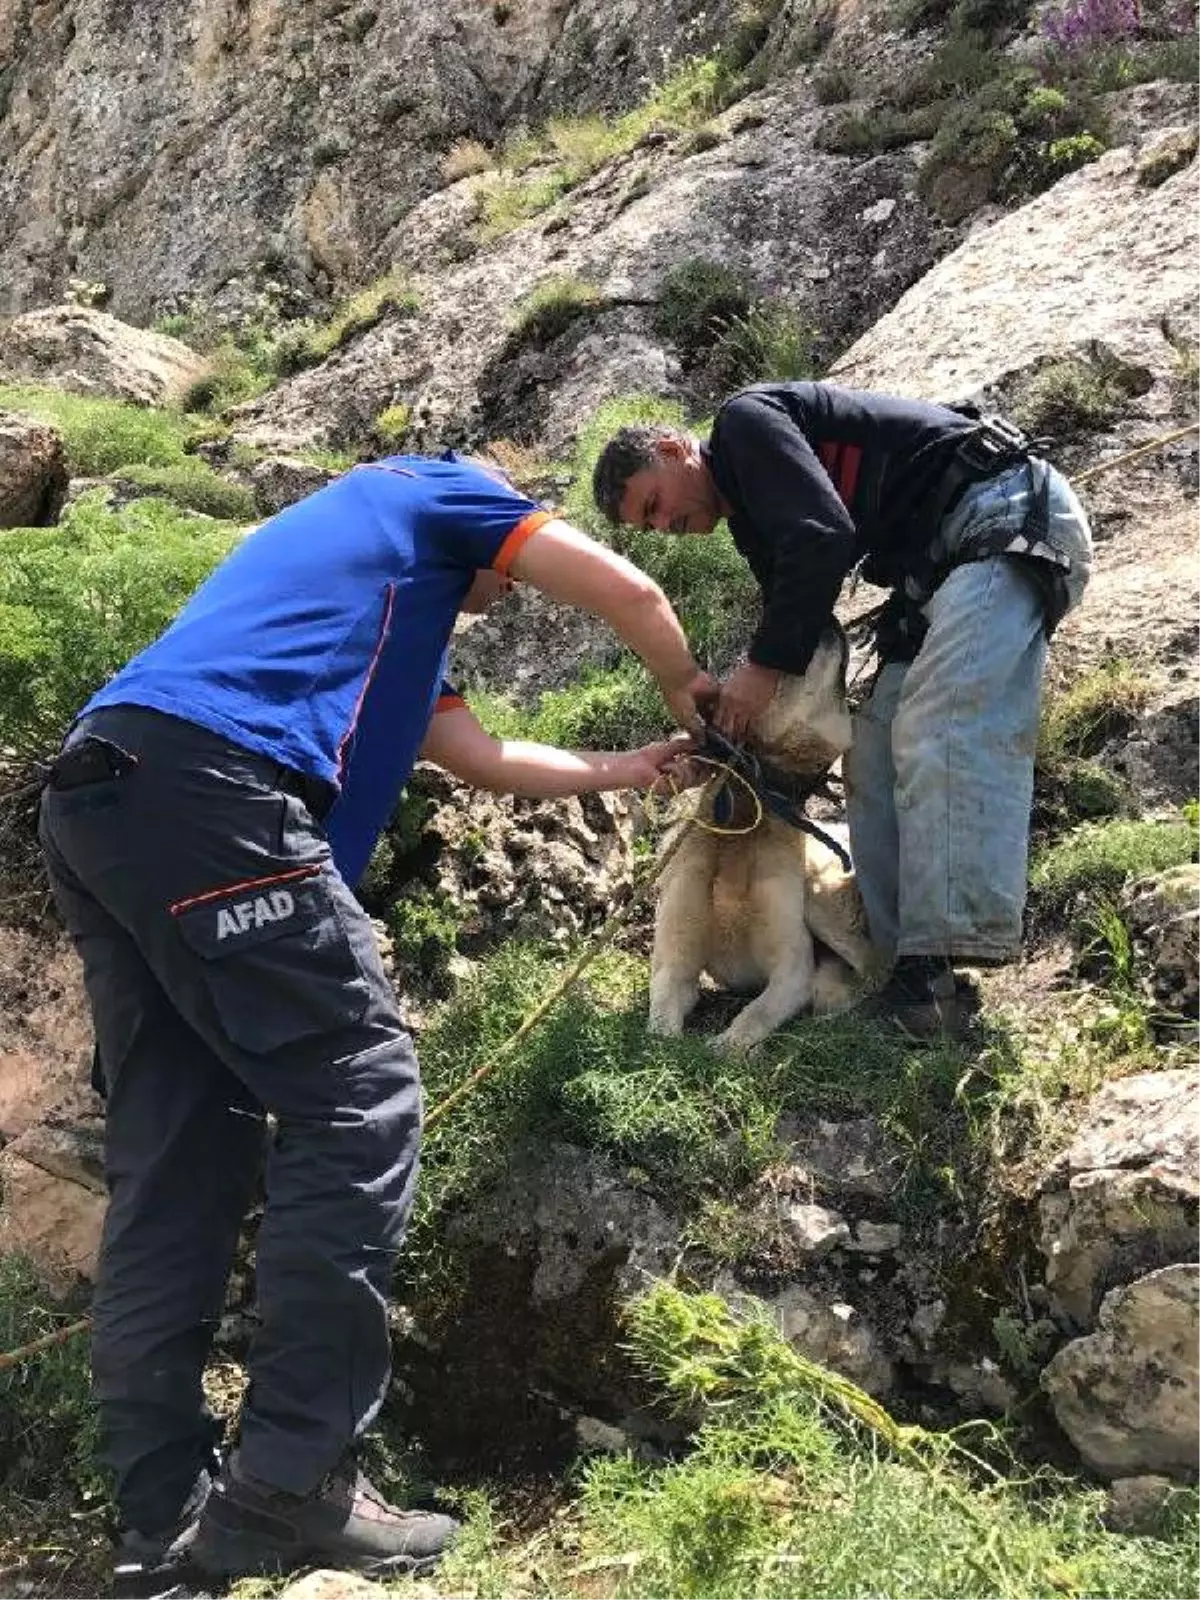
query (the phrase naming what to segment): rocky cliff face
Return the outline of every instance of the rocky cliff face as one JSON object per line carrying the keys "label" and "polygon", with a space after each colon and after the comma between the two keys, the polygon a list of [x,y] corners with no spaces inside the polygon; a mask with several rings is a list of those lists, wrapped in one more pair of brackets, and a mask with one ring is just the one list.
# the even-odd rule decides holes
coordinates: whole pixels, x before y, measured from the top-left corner
{"label": "rocky cliff face", "polygon": [[456,138],[497,139],[507,127],[561,110],[618,109],[638,98],[679,52],[710,47],[729,23],[733,0],[718,0],[700,16],[684,1],[519,0],[515,3],[321,0],[0,0],[0,256],[5,260],[0,311],[11,313],[57,299],[71,274],[110,284],[115,312],[142,322],[174,297],[204,293],[237,301],[230,279],[276,278],[305,304],[381,271],[391,231],[417,200],[441,185],[440,162]]}

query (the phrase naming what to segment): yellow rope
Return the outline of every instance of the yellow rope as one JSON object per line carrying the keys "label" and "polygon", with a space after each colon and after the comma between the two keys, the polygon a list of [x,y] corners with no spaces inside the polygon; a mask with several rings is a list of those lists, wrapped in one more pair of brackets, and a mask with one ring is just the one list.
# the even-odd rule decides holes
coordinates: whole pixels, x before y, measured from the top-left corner
{"label": "yellow rope", "polygon": [[1079,473],[1070,474],[1072,483],[1081,483],[1100,473],[1133,460],[1187,436],[1200,427],[1200,422],[1192,422],[1186,426],[1159,437],[1109,460],[1101,462]]}

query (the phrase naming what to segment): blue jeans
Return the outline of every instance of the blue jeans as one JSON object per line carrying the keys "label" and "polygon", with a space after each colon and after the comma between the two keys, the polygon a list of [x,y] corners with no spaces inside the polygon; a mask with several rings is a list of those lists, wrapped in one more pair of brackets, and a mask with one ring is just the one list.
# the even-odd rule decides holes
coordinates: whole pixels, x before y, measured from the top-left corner
{"label": "blue jeans", "polygon": [[886,664],[855,722],[853,747],[844,760],[852,852],[874,942],[888,957],[924,955],[989,965],[1013,959],[1019,951],[1026,890],[1029,818],[1046,647],[1041,596],[1020,563],[1006,556],[969,560],[972,543],[1001,526],[1020,532],[1029,508],[1033,475],[1049,474],[1050,537],[1072,557],[1068,585],[1070,607],[1078,603],[1090,573],[1092,546],[1086,514],[1068,483],[1055,469],[1037,461],[970,488],[937,531],[934,555],[961,559],[922,608],[930,627],[915,660]]}

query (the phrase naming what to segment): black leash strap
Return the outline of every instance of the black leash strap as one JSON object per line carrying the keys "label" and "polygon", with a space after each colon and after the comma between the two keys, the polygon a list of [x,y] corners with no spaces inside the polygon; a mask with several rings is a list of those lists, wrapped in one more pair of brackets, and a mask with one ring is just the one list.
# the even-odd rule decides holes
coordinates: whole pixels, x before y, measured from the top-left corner
{"label": "black leash strap", "polygon": [[817,781],[807,785],[761,761],[753,752],[727,738],[710,725],[706,725],[704,740],[700,753],[727,765],[752,787],[767,811],[789,825],[817,839],[838,857],[845,871],[853,870],[850,855],[840,842],[806,814],[804,807],[814,794],[828,791],[828,779],[826,774]]}

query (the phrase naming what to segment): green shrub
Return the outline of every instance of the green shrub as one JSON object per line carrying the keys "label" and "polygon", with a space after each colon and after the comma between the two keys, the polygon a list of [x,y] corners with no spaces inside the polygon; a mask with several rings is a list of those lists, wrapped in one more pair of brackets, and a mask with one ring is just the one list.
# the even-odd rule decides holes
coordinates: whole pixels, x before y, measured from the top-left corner
{"label": "green shrub", "polygon": [[1097,159],[1106,148],[1103,142],[1087,131],[1050,141],[1046,148],[1045,159],[1048,166],[1056,176],[1075,170]]}
{"label": "green shrub", "polygon": [[1046,433],[1058,438],[1106,428],[1118,417],[1140,385],[1139,375],[1112,361],[1093,361],[1072,357],[1043,364],[1021,387],[1012,402],[1012,415],[1029,434]]}
{"label": "green shrub", "polygon": [[7,530],[0,545],[0,742],[23,756],[37,756],[52,748],[87,698],[135,653],[157,636],[234,542],[229,526],[191,517],[166,501],[145,498],[113,512],[99,491],[76,500],[55,529]]}
{"label": "green shrub", "polygon": [[403,403],[397,403],[384,408],[376,417],[373,426],[373,432],[382,449],[389,453],[400,453],[409,433],[412,420],[411,406]]}
{"label": "green shrub", "polygon": [[1195,859],[1197,844],[1197,831],[1184,818],[1179,821],[1114,821],[1082,825],[1039,852],[1031,867],[1030,882],[1042,916],[1059,916],[1079,900],[1092,909],[1100,898],[1114,898],[1128,880],[1140,878]]}
{"label": "green shrub", "polygon": [[1129,729],[1150,695],[1151,683],[1125,660],[1112,660],[1078,678],[1066,691],[1048,697],[1041,716],[1038,736],[1037,759],[1039,769],[1052,770],[1071,759],[1094,755],[1110,738]]}
{"label": "green shrub", "polygon": [[639,661],[626,658],[616,669],[586,671],[579,682],[567,688],[543,693],[535,710],[522,711],[505,695],[474,690],[468,698],[477,717],[494,737],[532,740],[565,748],[621,749],[639,745],[663,736],[672,725],[660,694]]}
{"label": "green shrub", "polygon": [[414,316],[420,309],[419,297],[402,272],[392,272],[343,301],[326,322],[300,321],[285,325],[275,343],[274,364],[279,375],[287,375],[322,362],[353,338],[377,325],[385,315]]}
{"label": "green shrub", "polygon": [[553,276],[539,284],[518,306],[514,334],[521,342],[541,347],[549,345],[579,318],[591,314],[604,304],[602,293],[596,285],[570,275]]}
{"label": "green shrub", "polygon": [[701,359],[735,318],[746,316],[752,308],[753,296],[742,274],[732,267],[708,258],[693,257],[671,269],[662,279],[652,320],[655,332],[675,345],[685,366]]}
{"label": "green shrub", "polygon": [[[42,1500],[60,1492],[65,1482],[76,1500],[96,1502],[104,1500],[104,1484],[94,1460],[98,1422],[90,1391],[88,1338],[77,1335],[0,1372],[0,1482],[6,1499]],[[8,1352],[58,1329],[73,1318],[48,1310],[32,1264],[16,1254],[0,1254],[0,1351]]]}
{"label": "green shrub", "polygon": [[228,480],[200,459],[189,457],[182,462],[168,466],[135,465],[122,469],[120,477],[180,506],[220,520],[244,523],[254,522],[258,515],[253,495],[247,486]]}
{"label": "green shrub", "polygon": [[857,81],[855,72],[846,64],[830,64],[815,72],[812,79],[812,86],[818,105],[828,105],[844,102],[853,98]]}
{"label": "green shrub", "polygon": [[102,477],[131,465],[172,466],[185,460],[185,448],[198,431],[196,423],[170,411],[151,410],[109,399],[86,397],[31,385],[0,385],[0,409],[23,411],[56,427],[63,437],[68,470],[72,476]]}
{"label": "green shrub", "polygon": [[391,906],[386,915],[387,926],[393,938],[402,983],[414,980],[425,988],[440,989],[445,987],[449,962],[456,949],[456,940],[461,918],[453,905],[445,896],[426,889],[408,888]]}
{"label": "green shrub", "polygon": [[721,389],[734,389],[757,382],[797,380],[816,377],[818,370],[814,354],[814,332],[792,308],[779,301],[759,301],[743,315],[731,318],[716,342],[712,364]]}

